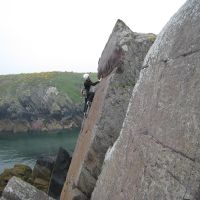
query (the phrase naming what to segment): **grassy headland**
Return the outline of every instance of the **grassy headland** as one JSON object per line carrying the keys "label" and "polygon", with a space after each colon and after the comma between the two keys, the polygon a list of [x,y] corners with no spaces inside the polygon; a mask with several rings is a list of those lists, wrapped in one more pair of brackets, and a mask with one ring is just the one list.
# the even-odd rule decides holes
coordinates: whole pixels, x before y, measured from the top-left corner
{"label": "grassy headland", "polygon": [[[14,98],[16,97],[19,90],[23,88],[32,87],[37,87],[41,85],[46,86],[57,87],[58,91],[68,95],[69,98],[74,102],[78,103],[81,101],[80,96],[80,89],[82,88],[83,84],[83,79],[82,77],[83,73],[65,72],[42,72],[40,73],[21,74],[13,75],[0,75],[0,99],[9,98]],[[96,73],[89,73],[93,81],[97,80],[96,75]]]}
{"label": "grassy headland", "polygon": [[[79,127],[82,119],[83,106],[82,105],[85,99],[81,98],[80,92],[83,87],[83,73],[65,72],[44,72],[40,73],[36,73],[12,75],[0,75],[0,132],[24,132],[37,130],[38,131],[46,131],[66,129],[74,127]],[[90,76],[93,81],[97,80],[95,73],[91,73]]]}

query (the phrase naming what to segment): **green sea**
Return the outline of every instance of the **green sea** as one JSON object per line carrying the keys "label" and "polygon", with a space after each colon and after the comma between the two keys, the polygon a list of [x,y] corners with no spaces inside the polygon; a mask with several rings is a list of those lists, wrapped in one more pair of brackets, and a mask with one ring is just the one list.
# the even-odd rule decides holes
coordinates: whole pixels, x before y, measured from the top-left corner
{"label": "green sea", "polygon": [[73,153],[80,129],[74,129],[68,131],[53,133],[30,133],[26,134],[22,133],[14,134],[10,135],[6,134],[1,134],[0,139],[0,174],[6,168],[10,168],[19,163],[21,164],[25,164],[33,168],[37,159],[41,156],[55,156],[58,151],[59,147],[63,147],[65,149],[70,153]]}

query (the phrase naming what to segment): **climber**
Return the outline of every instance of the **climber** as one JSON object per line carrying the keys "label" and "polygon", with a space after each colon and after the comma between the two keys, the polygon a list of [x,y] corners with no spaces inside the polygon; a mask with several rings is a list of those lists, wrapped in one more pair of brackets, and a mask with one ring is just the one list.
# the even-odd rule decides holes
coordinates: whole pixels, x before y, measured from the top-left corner
{"label": "climber", "polygon": [[93,87],[90,86],[94,86],[99,83],[101,79],[100,80],[96,82],[92,82],[89,76],[89,74],[84,74],[83,77],[85,81],[84,82],[84,90],[83,88],[81,92],[83,97],[84,95],[85,97],[84,112],[84,116],[86,116],[87,109],[88,105],[87,104],[92,102],[94,97],[95,91],[94,93]]}

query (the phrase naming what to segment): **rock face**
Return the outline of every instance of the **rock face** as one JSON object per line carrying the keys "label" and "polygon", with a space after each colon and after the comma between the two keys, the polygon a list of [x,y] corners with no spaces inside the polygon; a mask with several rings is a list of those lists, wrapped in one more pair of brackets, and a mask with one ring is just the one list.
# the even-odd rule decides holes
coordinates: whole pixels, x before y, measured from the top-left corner
{"label": "rock face", "polygon": [[199,163],[200,151],[200,62],[200,0],[188,0],[184,6],[174,15],[162,31],[146,57],[144,65],[147,68],[141,71],[140,77],[134,89],[122,130],[117,141],[111,149],[107,152],[104,166],[91,199],[96,200],[147,200],[200,200],[200,167]]}
{"label": "rock face", "polygon": [[122,21],[118,20],[99,61],[99,71],[98,75],[103,78],[97,89],[90,111],[78,140],[72,160],[62,192],[61,198],[62,200],[79,199],[89,199],[96,183],[96,181],[100,173],[106,151],[112,145],[119,135],[126,112],[131,93],[139,74],[143,60],[150,47],[155,39],[155,35],[151,34],[143,34],[133,33]]}
{"label": "rock face", "polygon": [[48,192],[48,194],[52,197],[56,199],[59,199],[61,193],[66,177],[71,161],[71,157],[68,152],[64,149],[63,148],[59,148],[59,149],[55,163],[52,173],[50,182]]}
{"label": "rock face", "polygon": [[48,195],[41,191],[37,189],[33,186],[28,183],[27,183],[16,177],[12,177],[8,183],[5,189],[4,190],[3,195],[0,199],[3,200],[54,200],[52,199],[54,198],[48,197]]}
{"label": "rock face", "polygon": [[[123,61],[128,60],[130,65],[134,65],[132,73],[134,73],[133,81],[138,78],[141,67],[140,62],[143,61],[144,57],[144,53],[142,52],[147,52],[147,50],[151,44],[155,41],[156,37],[154,34],[142,34],[134,33],[120,20],[118,20],[108,41],[103,51],[98,63],[98,77],[105,77],[109,75],[116,67],[118,72],[118,73],[123,72],[125,65],[124,67],[125,62]],[[127,59],[127,53],[129,57],[133,56],[132,57]]]}

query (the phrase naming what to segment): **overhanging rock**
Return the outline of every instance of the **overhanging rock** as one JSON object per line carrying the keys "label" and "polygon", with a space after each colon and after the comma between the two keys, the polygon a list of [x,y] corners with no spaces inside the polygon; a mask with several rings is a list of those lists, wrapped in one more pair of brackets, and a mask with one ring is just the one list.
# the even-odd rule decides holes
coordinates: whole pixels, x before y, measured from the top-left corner
{"label": "overhanging rock", "polygon": [[159,35],[156,41],[150,50],[145,60],[145,66],[149,67],[141,71],[140,77],[134,89],[122,130],[117,141],[106,155],[105,164],[94,191],[91,200],[142,200],[146,199],[151,200],[200,200],[200,138],[200,33],[200,0],[188,0],[184,6],[174,15]]}
{"label": "overhanging rock", "polygon": [[143,34],[133,33],[122,21],[118,20],[99,61],[98,75],[103,78],[97,89],[88,117],[85,122],[83,129],[79,137],[63,189],[61,197],[62,200],[89,199],[93,190],[101,170],[106,151],[112,145],[119,135],[133,88],[138,77],[144,58],[155,39],[155,34]]}

